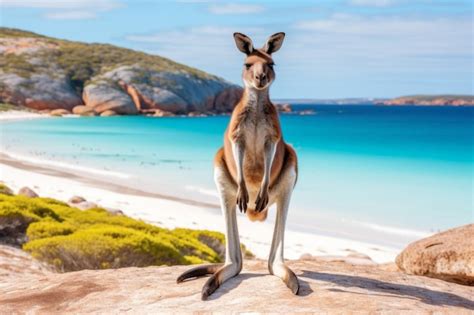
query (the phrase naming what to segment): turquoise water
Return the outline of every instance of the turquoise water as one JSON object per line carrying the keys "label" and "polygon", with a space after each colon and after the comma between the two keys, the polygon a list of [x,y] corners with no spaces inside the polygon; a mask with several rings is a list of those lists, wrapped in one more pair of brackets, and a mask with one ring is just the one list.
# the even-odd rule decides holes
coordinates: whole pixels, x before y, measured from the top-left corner
{"label": "turquoise water", "polygon": [[[339,234],[343,234],[345,225],[357,226],[361,229],[381,230],[396,235],[406,236],[412,231],[434,231],[473,222],[473,140],[474,136],[473,121],[474,108],[432,107],[319,106],[301,106],[297,109],[315,109],[316,115],[307,116],[285,115],[281,117],[285,140],[294,146],[298,154],[300,174],[291,205],[291,224],[309,230],[332,230],[340,225]],[[48,161],[60,161],[73,166],[89,167],[111,173],[95,174],[84,170],[83,174],[156,192],[205,201],[217,202],[212,176],[212,161],[214,153],[221,145],[223,132],[229,120],[228,116],[202,118],[153,118],[149,117],[71,118],[59,118],[3,123],[1,130],[1,151]]]}

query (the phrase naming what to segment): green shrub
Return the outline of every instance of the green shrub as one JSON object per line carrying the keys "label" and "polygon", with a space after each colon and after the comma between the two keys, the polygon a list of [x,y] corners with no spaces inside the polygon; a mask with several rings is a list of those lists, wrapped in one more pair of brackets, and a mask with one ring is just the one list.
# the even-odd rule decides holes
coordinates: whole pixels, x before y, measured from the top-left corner
{"label": "green shrub", "polygon": [[30,224],[27,229],[26,234],[30,241],[38,239],[51,237],[61,235],[68,235],[72,233],[78,229],[71,224],[67,222],[62,222],[62,223],[55,221],[51,221],[43,220],[45,221],[35,222]]}
{"label": "green shrub", "polygon": [[[2,221],[8,226],[16,226],[14,239],[23,244],[23,249],[29,252],[38,259],[54,266],[61,271],[70,271],[84,269],[92,269],[115,268],[131,266],[190,264],[209,262],[215,263],[223,260],[225,248],[224,234],[216,232],[203,230],[177,229],[171,230],[159,227],[125,216],[114,215],[101,208],[96,208],[84,211],[70,206],[63,202],[48,198],[28,198],[21,196],[10,196],[0,194],[0,240],[2,239]],[[3,232],[12,234],[11,230]]]}

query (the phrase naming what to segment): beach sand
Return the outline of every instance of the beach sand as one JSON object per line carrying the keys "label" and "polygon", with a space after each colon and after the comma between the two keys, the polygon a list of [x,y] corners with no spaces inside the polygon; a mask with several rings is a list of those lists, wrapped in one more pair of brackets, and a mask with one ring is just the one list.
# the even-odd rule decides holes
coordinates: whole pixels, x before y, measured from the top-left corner
{"label": "beach sand", "polygon": [[[158,193],[151,193],[119,185],[112,182],[103,180],[107,175],[97,174],[93,176],[84,176],[80,170],[74,170],[63,168],[50,163],[45,165],[33,160],[22,161],[2,153],[0,157],[0,180],[17,192],[23,186],[29,186],[42,197],[50,197],[65,201],[73,196],[78,195],[103,207],[123,210],[126,215],[163,227],[170,228],[181,227],[199,229],[206,229],[224,232],[224,225],[218,204],[197,202],[187,199],[185,191],[182,198],[171,197]],[[393,262],[399,250],[349,239],[309,233],[287,229],[285,236],[285,259],[297,259],[304,254],[310,254],[314,256],[345,256],[355,253],[362,253],[367,255],[374,261],[378,263]],[[273,230],[275,211],[274,206],[270,211],[268,220],[264,222],[250,222],[245,215],[238,213],[239,232],[242,242],[259,258],[266,259],[269,253]],[[292,220],[290,211],[289,220]]]}

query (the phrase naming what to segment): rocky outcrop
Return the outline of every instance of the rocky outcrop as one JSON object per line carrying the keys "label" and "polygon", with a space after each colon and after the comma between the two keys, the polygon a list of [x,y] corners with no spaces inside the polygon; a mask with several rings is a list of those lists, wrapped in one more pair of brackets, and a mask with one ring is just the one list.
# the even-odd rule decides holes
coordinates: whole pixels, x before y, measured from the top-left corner
{"label": "rocky outcrop", "polygon": [[38,194],[30,188],[28,187],[22,187],[18,192],[17,194],[23,196],[31,198],[34,198],[38,197]]}
{"label": "rocky outcrop", "polygon": [[83,95],[83,100],[87,107],[92,109],[95,113],[99,114],[106,111],[111,110],[117,113],[125,115],[133,115],[138,113],[138,110],[132,100],[127,93],[119,88],[105,82],[102,82],[88,85],[84,88]]}
{"label": "rocky outcrop", "polygon": [[[51,74],[46,71],[43,73],[32,74],[27,77],[23,77],[14,73],[9,73],[0,68],[0,100],[5,103],[24,106],[37,110],[44,110],[63,109],[72,110],[73,107],[82,103],[82,101],[71,86],[69,80],[65,74],[58,70],[55,74]],[[47,71],[54,71],[52,68]]]}
{"label": "rocky outcrop", "polygon": [[240,88],[222,79],[171,61],[167,59],[117,47],[97,44],[85,44],[38,36],[32,33],[0,27],[0,102],[26,106],[38,110],[64,109],[85,116],[100,115],[109,117],[113,113],[123,115],[133,115],[156,110],[174,114],[187,114],[194,111],[199,113],[214,112],[230,112],[236,103],[241,92]]}
{"label": "rocky outcrop", "polygon": [[445,280],[467,285],[474,285],[474,224],[464,226],[452,229],[446,231],[415,242],[411,244],[397,257],[396,262],[400,269],[411,274],[421,275]]}
{"label": "rocky outcrop", "polygon": [[225,283],[206,301],[200,300],[201,290],[207,278],[203,278],[176,284],[176,277],[190,266],[131,268],[100,270],[85,270],[61,274],[52,273],[18,250],[6,249],[0,245],[0,304],[4,313],[56,314],[61,313],[138,313],[142,314],[167,313],[240,313],[244,312],[263,313],[362,313],[367,314],[384,313],[391,314],[406,313],[423,314],[427,313],[470,314],[474,309],[471,288],[435,279],[407,275],[393,270],[391,265],[358,265],[324,260],[292,261],[288,264],[299,277],[301,285],[299,296],[292,295],[281,280],[268,274],[266,261],[246,261],[241,274]]}

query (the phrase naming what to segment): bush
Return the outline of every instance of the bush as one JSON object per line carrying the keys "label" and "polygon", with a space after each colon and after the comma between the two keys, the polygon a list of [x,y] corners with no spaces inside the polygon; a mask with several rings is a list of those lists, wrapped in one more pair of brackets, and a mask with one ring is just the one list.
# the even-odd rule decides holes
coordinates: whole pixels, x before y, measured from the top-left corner
{"label": "bush", "polygon": [[[49,198],[28,198],[21,196],[10,196],[0,194],[0,242],[2,238],[2,226],[15,226],[16,241],[23,245],[23,249],[29,252],[36,258],[54,266],[60,271],[72,271],[84,269],[98,269],[134,266],[140,267],[154,265],[192,264],[207,262],[217,263],[223,260],[225,248],[223,234],[217,232],[201,230],[179,229],[171,230],[154,226],[147,223],[124,216],[116,216],[101,208],[96,208],[84,211],[71,207],[65,203]],[[3,229],[3,236],[12,233],[11,229]]]}

